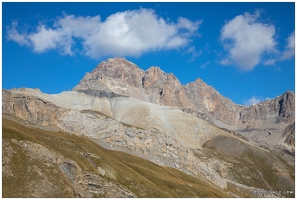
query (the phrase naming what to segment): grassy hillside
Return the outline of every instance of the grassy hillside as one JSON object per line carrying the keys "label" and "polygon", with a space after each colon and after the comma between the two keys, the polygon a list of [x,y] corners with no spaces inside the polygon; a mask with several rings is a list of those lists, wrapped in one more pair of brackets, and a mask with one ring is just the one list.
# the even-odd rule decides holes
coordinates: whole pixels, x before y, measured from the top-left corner
{"label": "grassy hillside", "polygon": [[294,197],[296,194],[286,194],[285,191],[294,191],[295,187],[295,169],[279,156],[275,154],[241,142],[233,138],[229,138],[224,136],[217,136],[211,140],[210,140],[203,145],[204,149],[209,149],[216,157],[227,161],[232,165],[228,175],[229,179],[234,181],[245,185],[264,189],[268,191],[280,191],[284,197]]}
{"label": "grassy hillside", "polygon": [[[90,188],[96,186],[98,191],[100,181],[117,184],[119,188],[126,188],[139,197],[230,197],[227,193],[211,185],[205,181],[193,177],[172,168],[160,166],[144,159],[123,152],[108,150],[101,147],[87,138],[68,134],[60,132],[50,132],[22,125],[13,121],[3,118],[2,132],[2,157],[3,155],[2,194],[3,197],[73,197],[80,196],[78,186],[86,183],[82,181],[75,182],[76,177],[81,177],[86,176],[95,177],[92,181],[97,181],[97,185],[89,183],[84,187],[92,191]],[[42,153],[41,149],[45,149],[60,155],[65,160],[70,163],[76,163],[78,167],[67,169],[71,176],[61,169],[61,164],[57,161],[47,161],[44,157],[47,155]],[[44,148],[36,148],[36,152],[29,151],[25,148],[27,143],[24,141],[29,141],[29,144],[39,144]],[[92,197],[112,197],[104,193],[92,193]]]}

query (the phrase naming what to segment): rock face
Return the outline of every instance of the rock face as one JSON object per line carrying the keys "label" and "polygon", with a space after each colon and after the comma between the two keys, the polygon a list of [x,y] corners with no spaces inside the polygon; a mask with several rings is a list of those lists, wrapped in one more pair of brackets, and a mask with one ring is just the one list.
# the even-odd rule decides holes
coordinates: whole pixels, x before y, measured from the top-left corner
{"label": "rock face", "polygon": [[250,106],[244,109],[240,112],[239,121],[240,119],[243,123],[257,121],[259,120],[263,121],[267,121],[269,117],[273,116],[277,117],[279,122],[290,123],[294,121],[295,121],[295,96],[293,92],[289,91],[287,91],[287,92],[280,96],[271,100],[267,100],[263,102]]}
{"label": "rock face", "polygon": [[293,150],[294,152],[292,153],[295,153],[295,122],[294,122],[290,124],[284,129],[282,136],[285,137],[285,141],[284,142],[290,146]]}
{"label": "rock face", "polygon": [[292,92],[287,92],[280,97],[253,106],[247,107],[235,104],[229,99],[224,97],[216,90],[199,79],[184,86],[179,81],[173,74],[167,74],[158,67],[152,67],[145,71],[141,70],[139,67],[123,58],[112,58],[99,64],[91,73],[87,73],[77,86],[72,90],[82,92],[91,91],[108,91],[116,94],[128,96],[138,99],[161,105],[170,106],[175,106],[182,110],[188,111],[191,110],[196,113],[202,113],[210,118],[219,126],[226,126],[231,129],[235,129],[236,124],[247,121],[252,121],[256,119],[261,119],[265,120],[269,116],[278,114],[283,122],[288,123],[294,121],[295,106],[294,108],[295,96]]}
{"label": "rock face", "polygon": [[2,90],[2,97],[3,101],[2,106],[2,112],[11,115],[13,115],[21,119],[30,121],[32,123],[39,124],[45,126],[52,124],[56,124],[58,118],[65,110],[64,108],[58,107],[51,102],[45,100],[38,97],[19,93],[15,94],[8,91]]}
{"label": "rock face", "polygon": [[293,92],[289,91],[280,96],[273,99],[262,102],[255,104],[243,109],[239,114],[239,118],[236,124],[233,128],[240,133],[252,141],[256,145],[264,146],[265,147],[285,158],[289,162],[293,164],[295,159],[295,152],[292,146],[294,144],[295,130],[292,126],[295,122],[295,96]]}
{"label": "rock face", "polygon": [[217,91],[212,87],[208,85],[198,78],[195,82],[190,83],[185,86],[187,96],[191,99],[194,103],[197,109],[201,112],[205,113],[215,119],[228,125],[234,125],[237,121],[239,113],[244,107],[233,103],[230,99],[224,97]]}
{"label": "rock face", "polygon": [[207,115],[213,118],[229,125],[234,125],[238,116],[240,110],[244,106],[237,105],[217,92],[214,88],[207,85],[200,79],[198,79],[194,82],[183,86],[173,74],[167,74],[158,67],[152,67],[145,71],[142,70],[132,63],[123,58],[113,58],[103,62],[96,67],[91,73],[87,73],[82,80],[73,90],[81,92],[88,89],[97,90],[108,89],[117,94],[124,95],[157,104],[169,106],[175,106],[181,109],[186,108],[205,113]]}
{"label": "rock face", "polygon": [[[187,113],[191,113],[199,118],[207,121],[213,125],[236,132],[237,135],[242,134],[247,138],[254,140],[260,139],[252,133],[250,138],[245,133],[251,130],[260,130],[261,134],[264,135],[272,131],[267,131],[269,127],[275,129],[278,133],[282,132],[286,125],[294,121],[295,105],[294,107],[295,97],[294,93],[288,91],[284,94],[274,99],[259,103],[248,107],[235,104],[230,99],[226,98],[213,88],[205,83],[199,78],[195,81],[184,86],[178,80],[173,74],[167,74],[158,67],[152,67],[145,71],[142,70],[132,63],[123,58],[113,58],[103,62],[96,67],[91,73],[87,73],[83,79],[73,90],[85,93],[89,95],[95,94],[99,91],[108,91],[114,95],[124,95],[156,104],[168,106],[174,106]],[[264,142],[271,143],[270,140]]]}
{"label": "rock face", "polygon": [[79,83],[73,90],[76,91],[90,90],[105,91],[113,92],[117,94],[129,96],[137,98],[143,100],[148,100],[146,95],[145,95],[143,90],[139,90],[142,86],[142,78],[144,75],[144,71],[139,68],[134,64],[125,59],[115,58],[113,59],[109,59],[101,63],[90,73],[86,73],[85,77]]}
{"label": "rock face", "polygon": [[158,67],[150,67],[145,73],[144,77],[142,78],[142,82],[143,88],[146,92],[149,97],[150,102],[162,105],[171,106],[176,106],[180,108],[189,107],[187,108],[196,108],[191,101],[187,96],[184,88],[177,78],[172,74],[167,74]]}

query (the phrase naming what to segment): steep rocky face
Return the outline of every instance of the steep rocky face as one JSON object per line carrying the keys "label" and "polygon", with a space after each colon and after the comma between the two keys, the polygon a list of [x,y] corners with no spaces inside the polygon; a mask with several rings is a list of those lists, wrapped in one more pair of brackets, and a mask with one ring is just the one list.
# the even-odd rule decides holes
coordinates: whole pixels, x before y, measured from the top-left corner
{"label": "steep rocky face", "polygon": [[268,118],[273,116],[276,117],[279,122],[290,123],[294,121],[295,119],[295,96],[293,92],[289,91],[287,91],[287,92],[280,96],[271,100],[267,100],[263,102],[250,106],[244,109],[240,112],[240,115],[239,120],[243,123],[259,121],[264,121],[268,120]]}
{"label": "steep rocky face", "polygon": [[145,71],[141,70],[139,67],[123,58],[112,58],[100,63],[90,74],[89,72],[73,90],[83,92],[89,95],[92,94],[97,95],[104,90],[104,93],[124,95],[156,104],[168,106],[175,106],[186,112],[197,113],[197,117],[202,116],[210,122],[215,124],[220,127],[238,130],[238,126],[242,129],[250,129],[257,126],[259,120],[264,121],[273,116],[278,116],[281,122],[288,123],[294,121],[295,105],[294,107],[295,96],[293,92],[288,92],[283,95],[272,100],[263,102],[258,104],[247,107],[235,104],[229,99],[224,97],[216,90],[199,79],[184,86],[179,81],[173,74],[168,74],[164,72],[158,67],[152,67]]}
{"label": "steep rocky face", "polygon": [[117,94],[129,96],[137,98],[143,100],[148,101],[148,99],[144,92],[142,88],[142,78],[144,75],[144,71],[142,70],[134,64],[122,58],[111,58],[101,63],[90,73],[86,73],[85,77],[81,80],[79,84],[72,90],[77,91],[81,91],[90,89],[93,90],[107,91],[109,92],[111,91]]}
{"label": "steep rocky face", "polygon": [[[134,64],[130,62],[125,59],[119,58],[111,58],[105,61],[104,61],[97,66],[91,73],[87,73],[78,86],[75,87],[75,90],[79,88],[86,88],[97,89],[92,86],[93,81],[100,81],[100,79],[103,83],[107,83],[108,79],[113,79],[118,81],[121,83],[127,84],[133,86],[137,88],[140,88],[142,84],[141,79],[144,75],[144,71],[142,70]],[[118,84],[119,87],[122,84]]]}
{"label": "steep rocky face", "polygon": [[190,83],[185,86],[186,94],[194,103],[197,109],[207,114],[215,119],[220,121],[228,125],[233,125],[237,122],[239,111],[245,107],[233,103],[231,100],[224,97],[217,91],[212,87],[208,85],[198,78],[195,82]]}
{"label": "steep rocky face", "polygon": [[168,106],[176,106],[180,108],[190,108],[195,109],[194,105],[188,97],[187,98],[186,92],[183,86],[176,77],[172,74],[167,74],[158,67],[151,67],[146,71],[144,76],[142,79],[142,84],[144,89],[149,97],[150,102]]}
{"label": "steep rocky face", "polygon": [[286,123],[290,122],[295,121],[295,96],[293,92],[289,91],[288,91],[280,97],[279,102],[280,107],[279,114],[280,118],[281,116],[281,121],[285,122]]}
{"label": "steep rocky face", "polygon": [[30,122],[38,124],[45,126],[52,124],[56,124],[58,118],[66,109],[57,106],[51,102],[35,96],[23,94],[16,94],[9,91],[2,90],[2,112],[11,115],[13,115],[21,119],[30,121]]}
{"label": "steep rocky face", "polygon": [[290,124],[284,129],[282,136],[285,137],[285,141],[283,141],[287,144],[295,151],[295,122],[294,122]]}
{"label": "steep rocky face", "polygon": [[88,89],[99,90],[109,90],[117,94],[129,96],[142,100],[157,104],[169,106],[176,106],[181,109],[187,108],[207,115],[228,125],[234,125],[238,116],[239,111],[244,107],[235,104],[230,100],[224,97],[213,88],[209,86],[198,78],[196,81],[185,86],[181,84],[177,78],[172,74],[167,74],[158,67],[151,67],[145,72],[132,63],[122,58],[113,58],[99,64],[91,73],[87,73],[80,83],[74,88],[75,91],[79,91],[81,92]]}

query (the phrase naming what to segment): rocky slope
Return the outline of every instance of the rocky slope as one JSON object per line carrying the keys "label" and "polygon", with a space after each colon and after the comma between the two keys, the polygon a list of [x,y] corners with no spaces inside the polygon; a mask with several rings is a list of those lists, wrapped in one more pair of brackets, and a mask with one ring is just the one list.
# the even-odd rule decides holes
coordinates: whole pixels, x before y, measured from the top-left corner
{"label": "rocky slope", "polygon": [[135,197],[232,197],[227,192],[218,190],[215,186],[174,169],[160,166],[141,158],[123,152],[107,150],[103,148],[86,138],[60,132],[45,131],[26,125],[21,125],[22,120],[18,123],[14,121],[3,118],[2,151],[2,177],[3,183],[2,192],[2,196],[6,198],[28,197],[52,197],[81,197],[85,198],[96,197],[122,197],[126,198]]}
{"label": "rocky slope", "polygon": [[294,121],[295,121],[295,96],[293,92],[289,91],[287,91],[282,95],[273,99],[262,102],[261,103],[255,104],[244,109],[240,112],[239,120],[240,120],[242,124],[246,124],[246,129],[257,126],[257,122],[259,121],[263,121],[264,122],[268,120],[268,118],[272,117],[276,117],[276,121],[279,122],[290,123]]}
{"label": "rocky slope", "polygon": [[[294,165],[295,151],[293,147],[295,143],[293,139],[295,134],[295,128],[290,128],[295,122],[295,96],[293,92],[287,91],[282,95],[270,100],[265,101],[248,107],[242,110],[239,115],[239,118],[235,126],[231,127],[249,140],[256,145],[264,147],[279,154],[279,155],[283,157],[290,163]],[[292,142],[288,145],[288,141]],[[285,134],[289,132],[291,134]]]}
{"label": "rocky slope", "polygon": [[[152,67],[145,71],[141,70],[139,67],[123,58],[112,58],[100,63],[90,74],[89,72],[73,90],[91,95],[100,96],[98,91],[109,91],[113,96],[117,95],[125,95],[156,104],[168,106],[174,106],[185,112],[190,113],[218,127],[232,131],[236,134],[254,141],[254,144],[267,147],[272,150],[278,144],[285,151],[286,149],[284,141],[279,137],[286,127],[295,120],[294,116],[295,110],[295,94],[289,91],[279,97],[254,105],[248,107],[235,104],[230,99],[226,98],[213,88],[205,83],[199,78],[195,81],[184,86],[179,81],[173,74],[167,74],[158,67]],[[267,134],[274,136],[267,139]]]}
{"label": "rocky slope", "polygon": [[[253,196],[250,191],[265,189],[284,189],[282,183],[286,182],[286,188],[293,188],[294,184],[294,168],[274,154],[252,145],[243,140],[208,123],[203,120],[172,107],[161,106],[145,102],[129,97],[118,96],[106,97],[107,95],[96,96],[73,92],[66,92],[56,95],[46,95],[37,90],[27,89],[3,91],[3,113],[9,117],[26,120],[28,124],[32,123],[43,129],[50,129],[55,126],[66,132],[86,136],[106,148],[128,152],[159,164],[172,167],[189,174],[200,179],[207,180],[208,184],[214,185],[224,191],[228,191],[231,196]],[[244,146],[243,151],[236,148],[228,148],[229,153],[223,154],[223,150],[218,147],[224,143],[217,143],[217,137],[227,138],[226,148],[235,144],[239,147]],[[236,159],[246,155],[254,155],[245,160]],[[42,109],[48,105],[50,109]],[[103,109],[108,115],[101,113]],[[267,168],[273,170],[267,172]],[[255,164],[250,165],[251,161]]]}

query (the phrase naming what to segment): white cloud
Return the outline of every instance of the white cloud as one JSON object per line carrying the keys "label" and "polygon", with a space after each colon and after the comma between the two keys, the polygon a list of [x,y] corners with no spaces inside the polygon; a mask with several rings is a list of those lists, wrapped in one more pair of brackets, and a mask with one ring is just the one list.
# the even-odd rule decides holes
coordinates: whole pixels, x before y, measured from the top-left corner
{"label": "white cloud", "polygon": [[198,30],[199,25],[202,23],[202,20],[199,20],[195,22],[193,22],[188,19],[183,17],[179,17],[178,20],[178,22],[177,27],[181,29],[185,29],[191,33],[192,33]]}
{"label": "white cloud", "polygon": [[280,58],[280,60],[285,60],[289,59],[295,55],[295,30],[294,32],[290,34],[290,35],[287,39],[287,44],[286,48],[284,52],[282,52],[282,54]]}
{"label": "white cloud", "polygon": [[77,16],[64,14],[63,16],[55,19],[52,28],[40,23],[35,32],[21,34],[16,30],[17,24],[12,24],[12,26],[7,28],[7,38],[23,45],[31,46],[35,52],[42,53],[49,50],[57,50],[62,54],[74,55],[75,45],[80,41],[83,48],[83,52],[87,55],[93,58],[99,58],[103,56],[138,56],[146,52],[159,50],[180,48],[190,43],[192,37],[198,35],[197,31],[202,21],[191,21],[185,18],[181,17],[174,23],[157,16],[153,10],[149,9],[141,9],[137,10],[130,10],[123,12],[119,12],[111,15],[102,22],[100,16],[89,17]]}
{"label": "white cloud", "polygon": [[63,39],[62,34],[63,36],[63,32],[54,30],[50,28],[46,28],[44,25],[40,25],[37,30],[37,32],[26,36],[28,39],[32,44],[35,52],[41,53],[51,49],[55,49]]}
{"label": "white cloud", "polygon": [[245,71],[251,70],[258,64],[262,61],[261,57],[264,53],[273,54],[277,52],[275,48],[277,42],[274,40],[275,30],[274,26],[258,22],[257,21],[261,14],[258,11],[254,16],[248,13],[244,13],[244,15],[237,16],[231,20],[226,23],[221,30],[220,38],[225,48],[228,52],[228,56],[221,61],[222,64],[229,65],[230,63],[234,64],[241,69]]}
{"label": "white cloud", "polygon": [[246,106],[250,106],[251,105],[256,104],[262,101],[262,99],[258,97],[254,96],[252,97],[246,101],[244,101],[244,105]]}
{"label": "white cloud", "polygon": [[30,44],[27,40],[24,35],[19,34],[17,30],[16,29],[16,28],[18,24],[17,22],[13,22],[11,25],[11,27],[7,27],[7,38],[8,40],[12,40],[16,42],[21,45],[25,45],[29,46]]}

